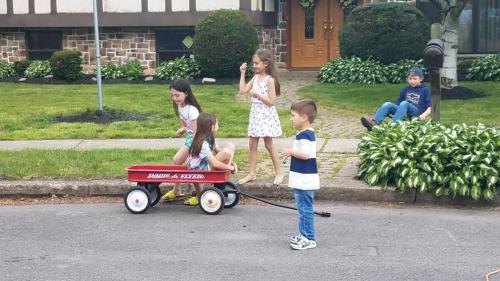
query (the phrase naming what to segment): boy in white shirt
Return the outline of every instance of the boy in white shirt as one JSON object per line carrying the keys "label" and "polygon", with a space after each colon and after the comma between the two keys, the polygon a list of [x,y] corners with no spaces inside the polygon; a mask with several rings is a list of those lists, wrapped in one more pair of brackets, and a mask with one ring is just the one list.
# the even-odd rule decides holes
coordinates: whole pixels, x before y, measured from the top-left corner
{"label": "boy in white shirt", "polygon": [[319,189],[320,185],[316,159],[316,139],[311,124],[317,116],[317,108],[314,102],[310,100],[302,100],[294,103],[291,107],[291,116],[290,120],[294,128],[298,131],[292,149],[284,149],[283,152],[284,157],[291,156],[291,161],[288,186],[293,189],[297,208],[299,216],[298,226],[299,230],[299,234],[292,237],[290,247],[296,250],[312,249],[316,247],[313,204],[315,191]]}

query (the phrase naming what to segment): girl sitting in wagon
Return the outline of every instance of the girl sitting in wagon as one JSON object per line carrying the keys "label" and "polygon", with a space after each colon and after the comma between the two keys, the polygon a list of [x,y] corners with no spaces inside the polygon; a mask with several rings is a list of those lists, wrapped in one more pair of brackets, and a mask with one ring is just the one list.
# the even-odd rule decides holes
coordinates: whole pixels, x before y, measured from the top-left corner
{"label": "girl sitting in wagon", "polygon": [[[193,170],[202,170],[221,169],[229,170],[233,173],[237,172],[237,167],[233,161],[235,150],[235,146],[231,143],[229,143],[223,147],[220,147],[215,144],[215,136],[218,130],[218,122],[214,114],[205,112],[203,112],[198,116],[197,123],[197,129],[193,139],[192,144],[189,150],[189,154],[187,164],[188,169]],[[192,196],[183,203],[190,205],[198,205],[198,200],[197,196]],[[194,184],[198,194],[202,191],[202,187],[200,183]]]}

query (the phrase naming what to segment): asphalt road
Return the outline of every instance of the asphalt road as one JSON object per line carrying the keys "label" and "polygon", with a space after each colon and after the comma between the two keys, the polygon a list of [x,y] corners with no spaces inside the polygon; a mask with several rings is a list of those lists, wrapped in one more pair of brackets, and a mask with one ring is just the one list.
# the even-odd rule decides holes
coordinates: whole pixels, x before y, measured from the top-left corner
{"label": "asphalt road", "polygon": [[[475,210],[446,208],[392,207],[377,205],[347,205],[339,203],[321,203],[316,208],[332,212],[332,218],[316,218],[318,248],[301,252],[291,250],[288,245],[289,237],[296,232],[296,215],[293,211],[265,206],[239,205],[216,216],[204,215],[199,208],[170,204],[157,206],[144,215],[131,215],[122,204],[92,204],[13,206],[0,206],[0,280],[231,280],[476,280],[482,280],[485,274],[500,268],[500,211],[488,209]],[[490,280],[500,280],[495,274]]]}

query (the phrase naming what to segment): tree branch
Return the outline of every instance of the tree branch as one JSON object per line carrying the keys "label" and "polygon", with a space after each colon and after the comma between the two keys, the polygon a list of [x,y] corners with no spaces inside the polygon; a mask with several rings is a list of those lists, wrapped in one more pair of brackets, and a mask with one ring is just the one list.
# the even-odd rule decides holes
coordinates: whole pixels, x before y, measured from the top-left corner
{"label": "tree branch", "polygon": [[449,1],[447,0],[430,0],[430,2],[434,4],[436,7],[437,8],[442,12],[449,9],[450,5]]}
{"label": "tree branch", "polygon": [[455,18],[458,18],[463,10],[467,4],[467,2],[470,0],[457,0],[456,4],[453,8],[452,6],[451,15],[451,16]]}

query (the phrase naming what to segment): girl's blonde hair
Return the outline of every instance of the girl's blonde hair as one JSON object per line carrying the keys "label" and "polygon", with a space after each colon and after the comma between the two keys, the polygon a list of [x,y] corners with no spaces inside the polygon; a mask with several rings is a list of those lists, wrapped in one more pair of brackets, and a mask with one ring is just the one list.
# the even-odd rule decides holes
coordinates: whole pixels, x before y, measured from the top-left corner
{"label": "girl's blonde hair", "polygon": [[266,70],[269,75],[274,79],[276,96],[280,96],[280,85],[277,76],[277,72],[276,70],[274,57],[270,51],[265,49],[258,49],[254,55],[258,57],[263,63],[267,63],[267,67]]}

